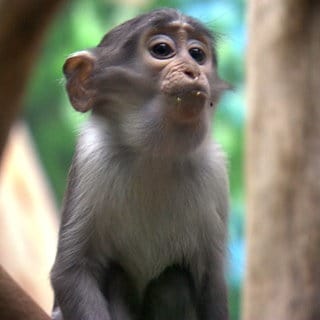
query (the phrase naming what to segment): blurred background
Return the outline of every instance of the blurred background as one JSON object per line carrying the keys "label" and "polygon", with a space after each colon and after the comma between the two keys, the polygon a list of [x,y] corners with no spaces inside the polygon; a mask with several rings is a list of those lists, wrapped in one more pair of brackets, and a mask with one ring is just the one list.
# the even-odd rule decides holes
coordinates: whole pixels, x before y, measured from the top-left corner
{"label": "blurred background", "polygon": [[[55,254],[61,203],[78,129],[87,116],[74,111],[67,100],[61,68],[67,56],[76,51],[96,46],[104,34],[119,23],[157,7],[174,7],[202,21],[216,34],[219,76],[235,87],[222,97],[213,121],[212,134],[224,149],[229,161],[231,200],[227,273],[230,296],[231,319],[260,320],[320,320],[320,98],[320,1],[266,0],[91,0],[27,0],[2,0],[0,4],[0,255],[0,319],[30,320],[47,318],[32,316],[35,306],[30,302],[26,304],[32,307],[31,318],[25,318],[25,307],[17,300],[19,294],[8,294],[14,282],[6,281],[5,270],[49,315],[52,305],[52,292],[49,281],[49,273]],[[22,316],[2,317],[9,310]],[[244,81],[244,69],[246,73],[246,88]],[[243,98],[246,90],[246,104]],[[247,223],[244,229],[244,215]]]}
{"label": "blurred background", "polygon": [[[16,151],[16,165],[25,173],[32,170],[28,167],[21,169],[21,160],[34,157],[30,151],[31,146],[37,157],[30,162],[40,162],[44,171],[42,183],[46,185],[46,204],[53,216],[58,214],[64,192],[67,174],[74,148],[77,129],[87,116],[77,113],[71,106],[67,99],[61,70],[65,59],[69,54],[75,51],[96,46],[105,33],[118,24],[141,13],[157,7],[174,7],[186,14],[198,18],[214,32],[218,40],[217,46],[220,76],[234,86],[234,90],[227,92],[221,100],[216,114],[212,133],[228,155],[231,190],[231,203],[229,243],[228,281],[230,289],[231,320],[239,319],[240,294],[243,277],[244,261],[244,236],[243,232],[244,198],[243,169],[243,137],[245,112],[244,101],[244,50],[246,42],[245,15],[245,0],[157,0],[120,0],[114,1],[98,0],[92,1],[78,0],[66,2],[56,17],[50,27],[39,57],[31,75],[26,95],[23,100],[22,125],[16,126],[13,145],[25,145],[25,150]],[[46,238],[50,262],[54,256],[52,247],[55,242],[55,234],[39,237],[41,243]],[[47,289],[48,283],[45,272],[50,266],[45,261],[44,271],[41,276]],[[50,310],[50,298],[42,304],[46,311]],[[16,238],[10,247],[21,246]],[[8,197],[8,183],[2,193]],[[39,232],[31,226],[29,233]],[[57,226],[57,220],[54,216],[51,221]],[[11,260],[9,251],[4,260]],[[37,293],[35,298],[43,297],[43,293]],[[24,144],[20,139],[29,139]],[[48,200],[52,195],[54,200]],[[39,261],[35,267],[39,268]],[[7,266],[12,270],[13,266]],[[9,171],[6,166],[5,172]]]}

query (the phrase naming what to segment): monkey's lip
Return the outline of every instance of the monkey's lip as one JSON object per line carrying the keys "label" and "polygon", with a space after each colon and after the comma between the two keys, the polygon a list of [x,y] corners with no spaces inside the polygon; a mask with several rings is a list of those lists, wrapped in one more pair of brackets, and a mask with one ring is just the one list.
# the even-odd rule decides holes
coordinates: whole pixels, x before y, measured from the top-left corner
{"label": "monkey's lip", "polygon": [[207,100],[208,102],[208,96],[207,91],[202,88],[193,88],[189,90],[185,89],[181,91],[177,92],[173,95],[170,95],[170,99],[172,99],[174,108],[172,108],[170,113],[175,121],[185,123],[193,123],[198,120],[203,111]]}
{"label": "monkey's lip", "polygon": [[179,89],[173,90],[170,92],[170,96],[178,98],[182,98],[186,96],[194,96],[198,97],[207,98],[208,97],[208,93],[207,90],[200,86],[189,86],[191,87],[186,87]]}

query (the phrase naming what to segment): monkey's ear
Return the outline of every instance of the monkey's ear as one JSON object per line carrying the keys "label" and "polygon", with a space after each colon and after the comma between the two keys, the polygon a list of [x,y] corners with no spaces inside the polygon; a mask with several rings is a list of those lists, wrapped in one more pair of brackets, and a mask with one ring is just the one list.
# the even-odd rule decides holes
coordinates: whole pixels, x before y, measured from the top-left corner
{"label": "monkey's ear", "polygon": [[92,52],[88,51],[79,51],[69,56],[64,64],[63,69],[64,74],[67,80],[66,87],[70,101],[74,108],[78,111],[83,112],[87,111],[93,107],[93,102],[94,90],[90,87],[89,80],[91,75],[93,71],[96,58]]}

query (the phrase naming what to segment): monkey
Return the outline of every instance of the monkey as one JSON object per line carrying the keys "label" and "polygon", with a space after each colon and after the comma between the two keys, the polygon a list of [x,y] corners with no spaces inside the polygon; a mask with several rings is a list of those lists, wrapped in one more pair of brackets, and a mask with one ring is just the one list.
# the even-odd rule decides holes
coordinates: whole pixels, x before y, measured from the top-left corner
{"label": "monkey", "polygon": [[63,205],[57,253],[51,273],[51,280],[55,297],[53,319],[76,320],[210,320],[229,320],[225,268],[229,191],[225,155],[211,135],[211,120],[219,98],[224,90],[228,89],[228,84],[219,77],[217,72],[216,37],[202,23],[172,8],[161,8],[138,16],[114,28],[105,35],[97,47],[77,52],[69,56],[63,66],[68,96],[73,107],[80,112],[90,112],[90,117],[80,130],[75,152],[70,169]]}

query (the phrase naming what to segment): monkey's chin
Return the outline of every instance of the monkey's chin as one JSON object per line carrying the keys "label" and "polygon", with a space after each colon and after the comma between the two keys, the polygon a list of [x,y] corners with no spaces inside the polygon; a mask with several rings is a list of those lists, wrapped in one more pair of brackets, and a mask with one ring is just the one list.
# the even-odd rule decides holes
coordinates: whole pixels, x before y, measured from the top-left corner
{"label": "monkey's chin", "polygon": [[199,120],[199,119],[203,113],[205,108],[208,103],[208,97],[206,92],[198,90],[191,90],[191,91],[176,95],[170,95],[170,109],[169,113],[172,118],[176,121],[182,123],[192,123]]}

